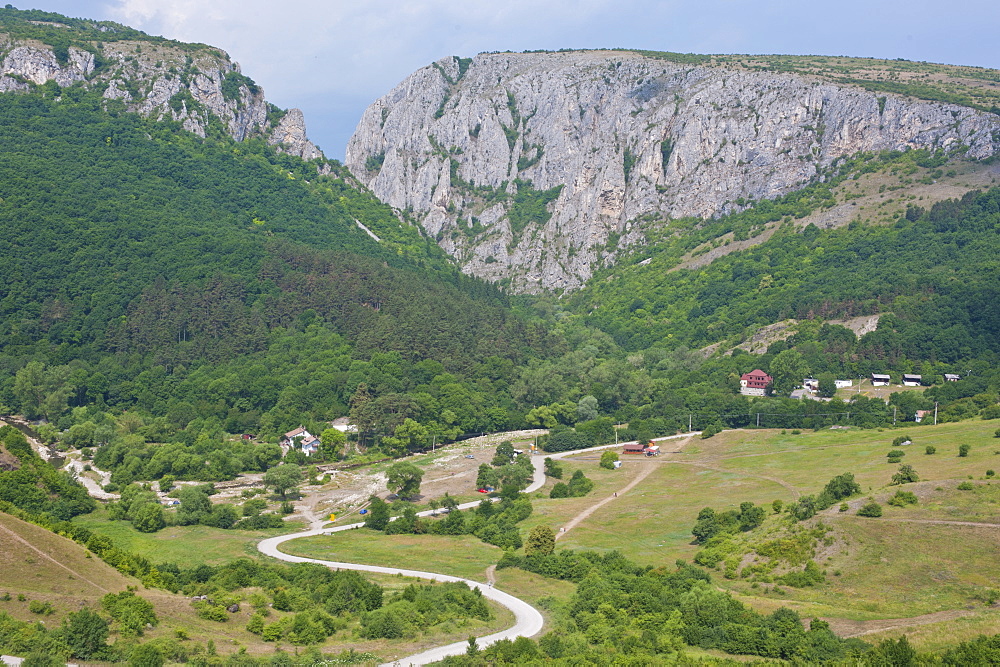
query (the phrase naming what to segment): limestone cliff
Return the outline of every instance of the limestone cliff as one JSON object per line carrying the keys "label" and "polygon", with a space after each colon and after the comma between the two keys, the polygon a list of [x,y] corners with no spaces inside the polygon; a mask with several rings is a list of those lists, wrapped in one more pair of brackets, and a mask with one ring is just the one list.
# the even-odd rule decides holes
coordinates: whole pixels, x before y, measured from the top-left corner
{"label": "limestone cliff", "polygon": [[[182,44],[161,39],[75,40],[75,44],[58,49],[40,40],[4,33],[4,25],[0,22],[0,92],[25,91],[53,80],[61,88],[80,83],[87,87],[100,87],[106,99],[122,100],[128,110],[156,118],[180,121],[185,129],[204,137],[213,119],[220,121],[225,132],[238,141],[261,136],[284,151],[307,159],[322,158],[322,152],[306,138],[304,119],[300,110],[294,109],[285,112],[268,103],[262,90],[221,50],[203,45]],[[64,29],[79,37],[70,26],[51,23],[57,29]],[[93,23],[97,26],[115,25]]]}
{"label": "limestone cliff", "polygon": [[805,75],[757,71],[747,68],[679,63],[628,52],[482,54],[470,60],[446,58],[416,72],[366,110],[347,148],[346,165],[385,202],[412,212],[426,230],[471,273],[495,281],[508,280],[517,291],[579,287],[599,264],[613,262],[620,247],[643,242],[647,221],[688,216],[709,217],[738,209],[737,201],[778,197],[815,179],[839,157],[866,151],[915,148],[964,150],[969,157],[982,158],[1000,151],[1000,117],[970,108],[882,94]]}

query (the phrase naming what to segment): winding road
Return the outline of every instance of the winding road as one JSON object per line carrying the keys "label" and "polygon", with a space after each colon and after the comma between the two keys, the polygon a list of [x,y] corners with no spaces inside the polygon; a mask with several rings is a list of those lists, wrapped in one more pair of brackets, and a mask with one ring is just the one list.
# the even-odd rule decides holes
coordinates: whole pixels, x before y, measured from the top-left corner
{"label": "winding road", "polygon": [[[476,639],[477,646],[483,648],[504,639],[512,640],[522,636],[530,637],[540,632],[544,624],[542,614],[529,604],[488,584],[444,574],[413,570],[324,560],[295,556],[283,552],[278,548],[282,543],[303,537],[332,534],[361,527],[363,522],[330,528],[320,528],[264,539],[258,545],[258,550],[265,555],[292,563],[314,563],[337,569],[346,569],[393,575],[400,575],[442,582],[461,582],[482,592],[483,596],[502,605],[511,611],[515,617],[514,625],[502,631]],[[466,653],[468,642],[462,641],[430,649],[386,664],[403,666],[414,665],[423,665],[442,660],[446,657]],[[544,456],[537,455],[532,458],[534,470],[533,481],[523,492],[532,493],[545,484]],[[622,446],[625,442],[579,450],[550,454],[549,458],[558,459]],[[459,509],[466,509],[478,506],[480,502],[470,502],[459,505]],[[693,434],[686,433],[668,438],[658,438],[657,441],[689,437]],[[432,511],[419,512],[417,516],[430,516]]]}

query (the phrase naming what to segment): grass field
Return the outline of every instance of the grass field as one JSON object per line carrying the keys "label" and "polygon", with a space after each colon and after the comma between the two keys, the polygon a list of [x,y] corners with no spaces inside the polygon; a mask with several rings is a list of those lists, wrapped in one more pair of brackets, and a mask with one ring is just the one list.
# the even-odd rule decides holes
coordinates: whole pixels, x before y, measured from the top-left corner
{"label": "grass field", "polygon": [[74,522],[110,538],[120,547],[145,557],[155,564],[169,562],[188,567],[203,564],[213,565],[228,562],[240,557],[259,557],[255,544],[262,538],[304,529],[300,523],[286,522],[286,527],[264,531],[226,530],[199,525],[168,527],[155,533],[143,533],[134,529],[129,521],[110,521],[103,507],[90,514],[76,517]]}
{"label": "grass field", "polygon": [[282,545],[282,551],[290,554],[327,560],[386,566],[443,573],[484,582],[486,578],[485,571],[488,566],[497,562],[503,553],[500,549],[471,536],[405,535],[388,535],[364,528],[328,535],[301,538]]}

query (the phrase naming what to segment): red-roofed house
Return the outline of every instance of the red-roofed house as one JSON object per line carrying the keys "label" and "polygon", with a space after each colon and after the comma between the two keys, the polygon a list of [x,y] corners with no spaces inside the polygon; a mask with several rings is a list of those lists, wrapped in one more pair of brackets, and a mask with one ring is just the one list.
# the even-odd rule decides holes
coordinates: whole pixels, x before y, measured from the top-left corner
{"label": "red-roofed house", "polygon": [[744,395],[755,396],[765,396],[767,392],[767,388],[772,384],[773,378],[763,371],[758,368],[748,373],[743,374],[740,379],[740,393]]}

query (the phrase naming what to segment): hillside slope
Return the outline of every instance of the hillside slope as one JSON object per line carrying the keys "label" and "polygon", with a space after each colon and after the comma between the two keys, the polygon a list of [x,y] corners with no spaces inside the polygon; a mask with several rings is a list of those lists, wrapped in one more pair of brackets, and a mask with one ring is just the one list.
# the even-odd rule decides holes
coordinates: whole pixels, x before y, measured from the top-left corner
{"label": "hillside slope", "polygon": [[1000,150],[1000,116],[968,106],[916,99],[892,91],[911,93],[919,89],[824,74],[817,67],[754,67],[742,61],[713,61],[708,57],[667,59],[625,50],[563,53],[481,54],[472,59],[445,58],[414,73],[367,110],[348,146],[346,164],[383,202],[414,212],[421,225],[472,274],[509,283],[516,291],[580,287],[599,265],[613,264],[623,246],[643,244],[649,221],[693,216],[703,218],[741,210],[750,201],[779,197],[825,177],[841,158],[859,153],[922,148],[984,159]]}

